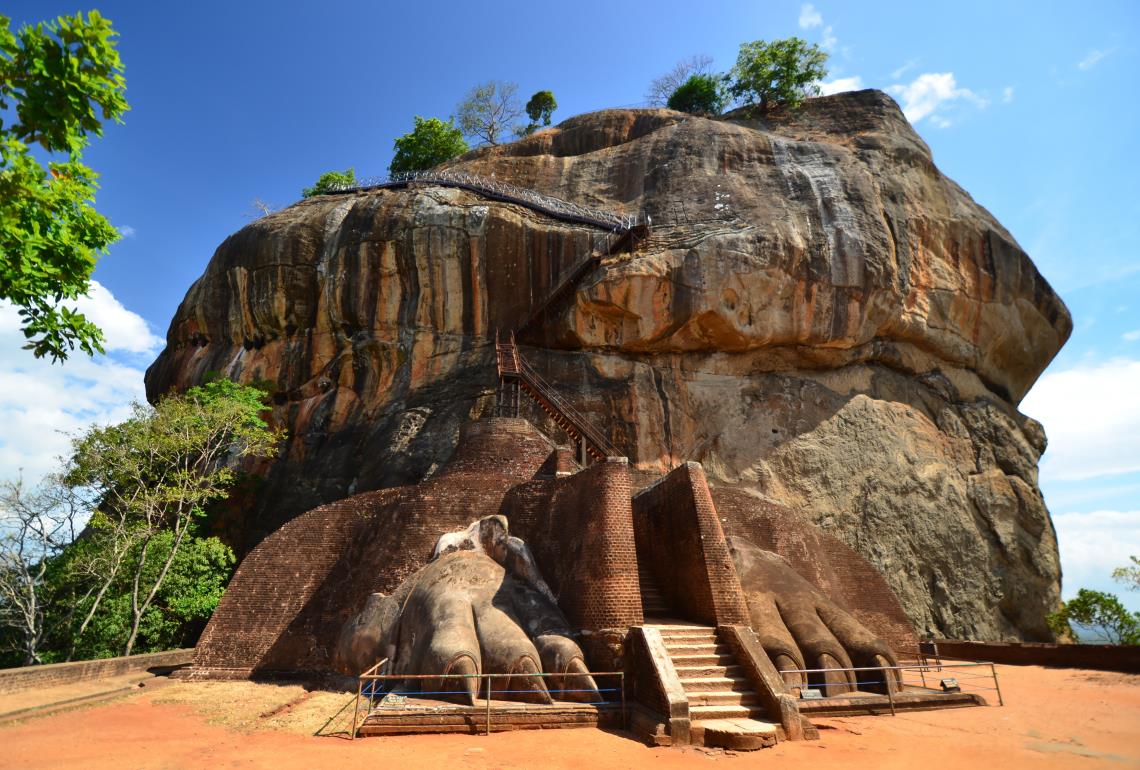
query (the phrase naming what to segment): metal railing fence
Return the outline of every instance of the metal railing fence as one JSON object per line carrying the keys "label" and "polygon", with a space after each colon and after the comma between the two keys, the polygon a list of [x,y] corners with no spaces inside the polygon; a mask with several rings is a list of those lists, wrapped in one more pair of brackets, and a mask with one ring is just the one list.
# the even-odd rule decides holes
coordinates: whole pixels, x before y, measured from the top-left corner
{"label": "metal railing fence", "polygon": [[[996,692],[999,707],[1004,705],[996,670],[993,662],[961,662],[953,663],[937,662],[878,667],[823,668],[815,669],[796,669],[782,670],[780,674],[797,674],[805,676],[808,683],[798,689],[822,689],[824,697],[828,696],[827,689],[834,688],[850,689],[851,683],[821,681],[821,675],[831,673],[852,673],[859,686],[872,685],[884,686],[892,715],[896,713],[895,696],[899,694],[921,692],[942,693],[941,680],[949,677],[927,677],[949,670],[953,673],[961,692],[971,694],[986,692]],[[873,672],[879,672],[880,679],[868,679],[867,675]],[[889,685],[889,672],[896,672],[897,678]],[[992,681],[992,686],[986,685],[986,681]],[[939,686],[930,686],[933,682]]]}
{"label": "metal railing fence", "polygon": [[[375,672],[389,662],[385,658],[360,675],[352,725],[351,738],[355,740],[358,730],[371,715],[397,709],[412,713],[419,711],[438,713],[446,710],[474,714],[474,706],[456,704],[452,706],[417,704],[417,700],[431,696],[452,696],[469,697],[472,691],[468,689],[399,692],[385,687],[384,683],[398,683],[412,681],[476,680],[480,682],[476,690],[483,695],[485,703],[485,734],[490,734],[491,728],[493,695],[533,694],[534,690],[492,689],[493,680],[509,680],[516,677],[533,678],[556,678],[577,676],[573,674],[529,673],[437,674],[379,674]],[[597,692],[602,699],[588,702],[594,707],[619,706],[623,727],[628,725],[624,671],[611,672],[590,672],[589,676],[596,680],[617,678],[615,687],[600,687],[596,689],[548,688],[547,692],[556,699],[558,694]],[[524,712],[528,704],[517,700]],[[359,719],[362,712],[365,720]],[[361,709],[362,701],[367,704]]]}
{"label": "metal railing fence", "polygon": [[566,221],[582,223],[613,231],[624,232],[632,229],[640,222],[637,215],[624,215],[587,207],[493,179],[465,172],[444,170],[426,170],[407,172],[395,172],[386,177],[369,177],[358,180],[351,184],[336,184],[320,194],[337,194],[359,192],[376,189],[404,187],[412,183],[434,184],[464,189],[509,202],[517,203]]}

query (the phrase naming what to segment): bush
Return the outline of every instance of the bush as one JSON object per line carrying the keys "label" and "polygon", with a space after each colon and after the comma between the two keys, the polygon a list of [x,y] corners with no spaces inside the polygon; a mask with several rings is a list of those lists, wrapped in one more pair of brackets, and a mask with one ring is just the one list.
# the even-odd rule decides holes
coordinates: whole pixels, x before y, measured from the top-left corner
{"label": "bush", "polygon": [[424,118],[415,116],[413,131],[396,139],[394,145],[395,155],[389,167],[391,173],[425,170],[466,152],[469,148],[460,130],[450,120],[446,123],[436,118]]}
{"label": "bush", "polygon": [[746,106],[757,106],[764,111],[781,104],[793,108],[799,106],[805,97],[819,94],[818,82],[827,75],[826,62],[828,54],[814,44],[810,45],[800,38],[794,37],[769,43],[759,40],[741,45],[737,61],[729,74],[731,81],[729,92]]}
{"label": "bush", "polygon": [[717,77],[705,74],[697,74],[692,76],[674,91],[667,102],[667,106],[671,109],[694,114],[720,115],[725,103],[725,95],[723,91],[722,81]]}
{"label": "bush", "polygon": [[325,193],[335,189],[343,185],[351,185],[355,183],[355,174],[353,168],[349,168],[342,172],[330,171],[322,174],[314,185],[303,189],[302,196],[306,198]]}

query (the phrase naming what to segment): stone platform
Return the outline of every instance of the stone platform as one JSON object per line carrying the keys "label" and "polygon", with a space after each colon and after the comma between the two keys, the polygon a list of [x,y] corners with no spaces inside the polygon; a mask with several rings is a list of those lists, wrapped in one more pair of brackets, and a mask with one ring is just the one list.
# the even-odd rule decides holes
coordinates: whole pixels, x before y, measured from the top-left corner
{"label": "stone platform", "polygon": [[[871,715],[891,714],[891,700],[887,695],[859,691],[815,700],[798,700],[800,713],[809,717]],[[894,712],[909,711],[919,711],[989,705],[984,697],[974,693],[946,693],[936,690],[907,686],[903,692],[893,694]]]}
{"label": "stone platform", "polygon": [[[357,731],[358,736],[368,736],[433,733],[483,734],[488,730],[488,712],[486,700],[477,700],[474,706],[460,705],[446,701],[409,697],[404,708],[375,708],[363,720]],[[495,732],[528,729],[552,729],[586,727],[622,727],[624,720],[620,705],[599,705],[565,702],[557,702],[551,705],[492,700],[489,715],[489,730]]]}

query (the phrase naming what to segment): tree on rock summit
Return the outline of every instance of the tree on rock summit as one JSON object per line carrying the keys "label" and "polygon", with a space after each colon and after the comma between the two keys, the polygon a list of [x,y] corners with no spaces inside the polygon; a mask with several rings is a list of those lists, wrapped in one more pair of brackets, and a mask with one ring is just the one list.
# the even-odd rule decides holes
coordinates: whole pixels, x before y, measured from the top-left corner
{"label": "tree on rock summit", "polygon": [[675,90],[668,100],[667,105],[670,109],[694,114],[719,115],[724,107],[726,99],[723,88],[723,82],[721,78],[705,74],[697,74],[692,76],[684,83]]}
{"label": "tree on rock summit", "polygon": [[828,54],[817,46],[797,37],[769,42],[759,40],[742,44],[735,64],[729,74],[729,92],[746,107],[758,106],[763,111],[778,105],[794,108],[800,105],[806,96],[818,95],[820,91],[818,82],[827,75],[826,62]]}
{"label": "tree on rock summit", "polygon": [[330,171],[323,173],[312,187],[303,188],[302,193],[303,198],[308,198],[317,195],[335,191],[340,188],[351,186],[356,182],[354,168],[351,167],[342,172]]}
{"label": "tree on rock summit", "polygon": [[449,120],[445,122],[435,118],[424,118],[415,116],[413,131],[396,139],[394,144],[395,154],[388,169],[392,173],[427,170],[465,152],[470,148],[463,137],[462,131]]}
{"label": "tree on rock summit", "polygon": [[516,98],[518,86],[514,83],[498,81],[489,81],[473,88],[457,106],[456,115],[458,124],[464,135],[478,140],[487,145],[498,145],[503,136],[510,131],[512,126],[523,114]]}

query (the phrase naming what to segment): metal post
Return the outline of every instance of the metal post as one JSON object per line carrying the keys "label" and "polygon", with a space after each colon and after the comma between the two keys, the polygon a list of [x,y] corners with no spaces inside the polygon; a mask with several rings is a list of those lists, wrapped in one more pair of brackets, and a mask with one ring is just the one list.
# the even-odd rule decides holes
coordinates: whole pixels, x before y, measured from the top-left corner
{"label": "metal post", "polygon": [[486,735],[490,735],[491,703],[491,677],[487,674],[486,703]]}
{"label": "metal post", "polygon": [[925,662],[925,656],[923,656],[923,663],[920,665],[919,670],[923,688],[925,689],[927,688],[925,678],[925,669],[927,664]]}
{"label": "metal post", "polygon": [[991,673],[994,681],[995,687],[999,700],[999,706],[1004,706],[1004,701],[1002,696],[998,679],[995,668],[993,662],[990,663]]}
{"label": "metal post", "polygon": [[889,673],[887,669],[881,669],[884,676],[884,683],[886,687],[892,716],[896,716],[896,711],[893,696],[893,689],[892,684],[889,678]]}
{"label": "metal post", "polygon": [[363,681],[358,679],[358,690],[353,714],[352,729],[351,731],[350,740],[355,740],[357,729],[357,723],[359,712],[359,707],[361,696],[361,691],[363,687]]}
{"label": "metal post", "polygon": [[623,729],[628,729],[629,723],[626,700],[625,685],[624,672],[621,673],[620,679],[621,699],[622,721]]}

